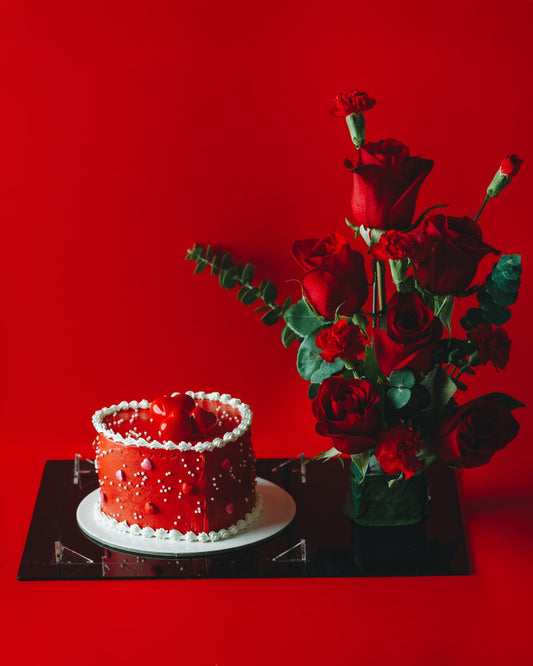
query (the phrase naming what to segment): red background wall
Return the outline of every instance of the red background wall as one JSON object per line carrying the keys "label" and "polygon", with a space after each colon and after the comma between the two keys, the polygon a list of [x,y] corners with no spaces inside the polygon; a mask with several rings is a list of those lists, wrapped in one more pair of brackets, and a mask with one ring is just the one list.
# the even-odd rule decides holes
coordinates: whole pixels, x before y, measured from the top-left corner
{"label": "red background wall", "polygon": [[[166,582],[87,584],[16,583],[15,578],[44,460],[91,453],[91,413],[103,405],[186,389],[228,392],[250,403],[255,413],[255,448],[260,457],[316,454],[326,446],[315,433],[304,382],[295,373],[295,349],[283,350],[278,327],[272,330],[206,273],[195,278],[183,255],[195,241],[214,244],[255,265],[258,275],[276,280],[283,295],[298,296],[299,269],[289,255],[294,239],[347,232],[343,221],[348,209],[351,179],[342,162],[354,154],[344,122],[328,115],[332,95],[355,86],[367,91],[379,101],[367,117],[368,139],[397,138],[436,163],[419,196],[418,211],[437,203],[450,203],[450,215],[474,215],[502,156],[515,151],[525,159],[519,178],[485,210],[481,220],[486,240],[506,253],[521,252],[526,277],[508,329],[513,339],[512,360],[504,374],[481,368],[469,396],[501,389],[528,403],[530,390],[529,317],[531,282],[527,280],[531,242],[528,200],[532,179],[531,83],[531,1],[492,2],[353,1],[248,3],[241,0],[190,2],[0,1],[0,187],[1,251],[0,406],[4,460],[0,493],[3,526],[11,523],[14,504],[20,513],[9,537],[2,529],[2,573],[7,613],[1,631],[4,644],[15,647],[30,628],[36,639],[25,648],[35,663],[47,664],[85,642],[92,646],[78,663],[98,658],[101,639],[118,659],[142,663],[138,647],[159,660],[174,653],[202,664],[321,662],[327,653],[332,661],[377,663],[393,658],[399,663],[459,663],[475,657],[490,665],[523,656],[530,645],[527,600],[532,580],[528,565],[532,542],[531,421],[522,409],[520,436],[488,466],[465,473],[465,503],[477,574],[465,579]],[[268,648],[253,652],[256,636],[269,634]],[[61,651],[52,645],[63,634]]]}

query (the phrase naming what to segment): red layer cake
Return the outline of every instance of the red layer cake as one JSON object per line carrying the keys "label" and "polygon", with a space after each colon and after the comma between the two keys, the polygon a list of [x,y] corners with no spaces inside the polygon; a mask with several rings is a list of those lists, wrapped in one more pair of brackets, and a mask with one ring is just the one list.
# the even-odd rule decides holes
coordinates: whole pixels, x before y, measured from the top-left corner
{"label": "red layer cake", "polygon": [[125,402],[100,410],[93,415],[93,423],[98,434],[95,441],[96,459],[100,488],[98,516],[110,527],[142,536],[181,540],[214,541],[232,536],[249,528],[261,515],[261,498],[256,492],[255,458],[250,435],[252,412],[248,406],[226,394],[185,392],[157,398],[153,401]]}

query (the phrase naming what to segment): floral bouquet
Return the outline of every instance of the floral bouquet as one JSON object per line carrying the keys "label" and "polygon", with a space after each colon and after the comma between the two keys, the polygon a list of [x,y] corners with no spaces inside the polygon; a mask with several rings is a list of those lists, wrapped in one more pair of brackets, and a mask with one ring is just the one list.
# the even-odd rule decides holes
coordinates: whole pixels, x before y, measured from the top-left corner
{"label": "floral bouquet", "polygon": [[[278,303],[278,287],[267,279],[255,285],[253,265],[236,265],[229,253],[221,255],[196,245],[185,257],[196,262],[195,273],[209,268],[226,290],[239,286],[238,297],[244,304],[253,305],[266,325],[285,324],[281,334],[283,345],[298,344],[297,371],[308,383],[317,433],[329,439],[332,446],[317,458],[350,456],[353,463],[351,518],[363,524],[409,524],[422,520],[427,494],[423,472],[437,460],[453,467],[474,467],[488,463],[495,452],[505,447],[518,434],[519,426],[511,411],[524,405],[508,395],[496,391],[466,402],[467,378],[478,366],[490,363],[499,371],[508,364],[511,342],[504,326],[511,316],[510,306],[515,303],[520,283],[521,259],[518,254],[504,254],[484,240],[478,219],[486,204],[506,187],[518,172],[522,161],[515,155],[506,156],[489,186],[481,208],[475,217],[453,217],[437,211],[448,204],[433,206],[414,219],[418,191],[434,165],[431,160],[411,156],[406,145],[394,139],[366,142],[364,114],[376,104],[365,92],[350,91],[335,98],[332,115],[345,118],[357,154],[344,164],[354,176],[350,218],[345,221],[364,251],[353,249],[345,238],[336,232],[322,239],[310,238],[296,241],[291,251],[303,272],[301,301]],[[452,312],[456,299],[472,299],[471,306],[460,319],[461,335],[452,335]],[[482,259],[494,256],[494,264],[482,283],[473,283]]]}

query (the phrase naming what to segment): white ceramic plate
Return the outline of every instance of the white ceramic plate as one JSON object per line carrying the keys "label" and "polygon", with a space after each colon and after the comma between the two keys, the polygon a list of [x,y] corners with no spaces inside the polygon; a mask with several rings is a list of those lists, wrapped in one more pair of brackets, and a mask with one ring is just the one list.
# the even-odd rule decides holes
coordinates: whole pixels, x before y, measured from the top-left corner
{"label": "white ceramic plate", "polygon": [[96,513],[100,490],[97,489],[86,496],[78,506],[76,517],[79,526],[86,536],[95,541],[108,547],[122,551],[160,556],[186,556],[207,555],[249,546],[271,538],[286,527],[292,520],[296,512],[296,505],[290,494],[275,484],[264,479],[257,478],[257,491],[263,495],[263,513],[260,519],[246,532],[215,542],[200,542],[178,541],[133,535],[108,528],[99,520]]}

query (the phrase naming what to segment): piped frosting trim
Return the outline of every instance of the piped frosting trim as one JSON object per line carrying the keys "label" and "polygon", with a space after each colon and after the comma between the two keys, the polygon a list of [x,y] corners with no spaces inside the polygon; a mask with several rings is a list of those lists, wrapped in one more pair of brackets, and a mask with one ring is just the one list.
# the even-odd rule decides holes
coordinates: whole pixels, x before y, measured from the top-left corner
{"label": "piped frosting trim", "polygon": [[[208,441],[194,443],[183,441],[177,444],[171,441],[160,441],[153,439],[149,441],[141,437],[123,436],[104,424],[104,419],[121,411],[141,409],[148,409],[151,403],[147,400],[124,402],[98,410],[93,414],[92,421],[95,430],[110,440],[127,446],[142,447],[157,449],[203,452],[225,447],[228,443],[235,441],[245,434],[250,428],[253,414],[249,406],[226,394],[185,391],[196,400],[212,400],[239,410],[241,417],[241,423],[232,430],[225,433],[222,438],[218,437]],[[173,392],[172,397],[178,394]]]}
{"label": "piped frosting trim", "polygon": [[143,537],[163,539],[175,541],[204,542],[213,542],[232,537],[238,534],[246,531],[261,517],[263,510],[263,498],[261,493],[257,493],[257,501],[252,511],[247,513],[245,517],[227,528],[222,529],[218,531],[203,532],[198,534],[191,531],[184,534],[178,530],[166,530],[162,528],[154,529],[150,527],[141,527],[136,524],[131,525],[124,521],[120,522],[113,518],[105,514],[101,511],[99,501],[95,505],[95,511],[97,518],[106,528],[121,532]]}

